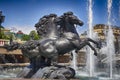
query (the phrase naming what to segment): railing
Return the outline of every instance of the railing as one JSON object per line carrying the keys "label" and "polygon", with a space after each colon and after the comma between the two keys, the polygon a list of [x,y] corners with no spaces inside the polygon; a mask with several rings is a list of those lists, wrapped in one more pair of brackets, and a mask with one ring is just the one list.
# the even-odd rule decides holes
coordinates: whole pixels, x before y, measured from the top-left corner
{"label": "railing", "polygon": [[20,66],[22,67],[23,65],[23,67],[26,66],[30,65],[30,63],[6,63],[4,64],[0,64],[0,66],[5,67],[9,67],[12,66],[10,67],[15,66],[21,67]]}
{"label": "railing", "polygon": [[9,40],[1,39],[0,40],[0,46],[4,46],[5,44],[9,44]]}
{"label": "railing", "polygon": [[[1,39],[0,40],[0,46],[4,46],[5,44],[9,44],[11,42],[9,40]],[[14,42],[23,43],[27,42],[25,41],[14,40]]]}

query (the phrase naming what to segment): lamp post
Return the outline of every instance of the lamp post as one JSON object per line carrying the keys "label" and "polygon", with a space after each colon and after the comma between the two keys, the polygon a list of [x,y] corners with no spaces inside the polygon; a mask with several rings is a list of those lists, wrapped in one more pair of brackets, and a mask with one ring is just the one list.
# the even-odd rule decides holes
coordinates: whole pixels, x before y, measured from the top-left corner
{"label": "lamp post", "polygon": [[5,16],[2,15],[2,11],[0,11],[0,27],[1,25],[4,21],[5,20]]}
{"label": "lamp post", "polygon": [[1,31],[2,25],[1,24],[4,22],[5,16],[2,15],[2,11],[0,11],[0,34],[0,38],[2,38],[2,29]]}

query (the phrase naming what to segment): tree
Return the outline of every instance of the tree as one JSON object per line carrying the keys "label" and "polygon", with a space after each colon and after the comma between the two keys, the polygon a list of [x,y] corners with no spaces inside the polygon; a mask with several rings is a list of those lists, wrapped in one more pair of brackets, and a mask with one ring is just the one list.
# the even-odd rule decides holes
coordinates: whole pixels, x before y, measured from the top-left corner
{"label": "tree", "polygon": [[6,34],[5,36],[3,29],[4,31],[4,27],[2,26],[0,26],[0,39],[5,39],[6,38]]}
{"label": "tree", "polygon": [[5,37],[5,35],[3,31],[1,31],[0,34],[0,39],[4,39]]}
{"label": "tree", "polygon": [[29,36],[35,40],[39,40],[40,38],[36,31],[34,30],[32,30],[29,35]]}
{"label": "tree", "polygon": [[30,40],[30,36],[26,34],[24,34],[21,39],[21,40],[26,41]]}
{"label": "tree", "polygon": [[31,30],[33,31],[30,31],[29,35],[25,34],[22,36],[21,40],[26,41],[30,40],[32,38],[34,40],[39,40],[40,38],[36,31],[35,30]]}

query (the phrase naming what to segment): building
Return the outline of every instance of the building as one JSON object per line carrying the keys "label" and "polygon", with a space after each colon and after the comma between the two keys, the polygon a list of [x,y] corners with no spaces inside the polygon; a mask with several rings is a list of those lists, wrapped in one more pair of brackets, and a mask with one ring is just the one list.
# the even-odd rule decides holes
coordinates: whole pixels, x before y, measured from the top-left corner
{"label": "building", "polygon": [[[0,63],[22,63],[29,62],[29,60],[25,57],[23,55],[20,49],[19,49],[12,51],[7,51],[4,47],[5,44],[9,44],[9,40],[1,39],[0,40]],[[19,43],[25,43],[23,42],[19,41]]]}
{"label": "building", "polygon": [[[97,32],[99,37],[100,37],[101,40],[104,40],[105,38],[105,28],[107,32],[108,28],[108,26],[104,24],[98,24],[96,25],[95,25],[93,29],[95,33],[96,32]],[[120,27],[116,26],[111,26],[113,31],[113,33],[115,37],[115,39],[118,39],[120,35]]]}
{"label": "building", "polygon": [[24,34],[20,29],[15,35],[17,39],[17,40],[21,40],[21,39]]}
{"label": "building", "polygon": [[10,30],[5,28],[2,26],[0,26],[0,31],[6,33],[6,32],[10,32]]}
{"label": "building", "polygon": [[6,29],[2,26],[0,26],[0,39],[1,39],[8,38],[6,37],[10,34],[10,30],[8,29]]}
{"label": "building", "polygon": [[[20,49],[19,49],[12,51],[7,51],[4,47],[5,44],[9,44],[9,42],[10,44],[9,39],[11,35],[14,40],[14,42],[17,42],[22,44],[26,41],[21,41],[21,37],[23,36],[23,32],[19,30],[17,33],[10,32],[10,30],[9,29],[5,29],[5,28],[1,26],[0,28],[0,32],[2,36],[1,36],[2,39],[0,39],[0,63],[25,63],[30,61],[25,57],[23,55]],[[7,36],[6,37],[8,36],[8,39],[5,38],[6,39],[3,39],[4,37],[3,36]]]}
{"label": "building", "polygon": [[[120,27],[116,26],[111,26],[112,28],[115,39],[114,43],[115,45],[115,49],[116,53],[120,53]],[[100,24],[96,24],[98,25],[95,25],[93,29],[94,29],[94,32],[97,32],[99,37],[101,40],[102,41],[106,40],[105,39],[105,30],[107,33],[108,29],[108,25]]]}

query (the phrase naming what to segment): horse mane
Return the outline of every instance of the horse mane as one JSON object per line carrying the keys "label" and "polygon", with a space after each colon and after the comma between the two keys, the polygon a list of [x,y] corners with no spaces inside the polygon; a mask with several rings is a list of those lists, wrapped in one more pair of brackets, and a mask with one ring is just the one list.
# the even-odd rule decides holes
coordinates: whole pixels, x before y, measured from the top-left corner
{"label": "horse mane", "polygon": [[46,35],[47,29],[46,23],[47,24],[48,23],[48,19],[51,17],[57,17],[57,15],[55,14],[48,14],[50,15],[46,15],[39,19],[38,23],[35,24],[35,25],[38,35],[42,36]]}
{"label": "horse mane", "polygon": [[35,25],[38,35],[42,36],[46,34],[46,25],[45,27],[46,22],[43,23],[42,19],[41,18],[38,22],[38,23],[35,24]]}

